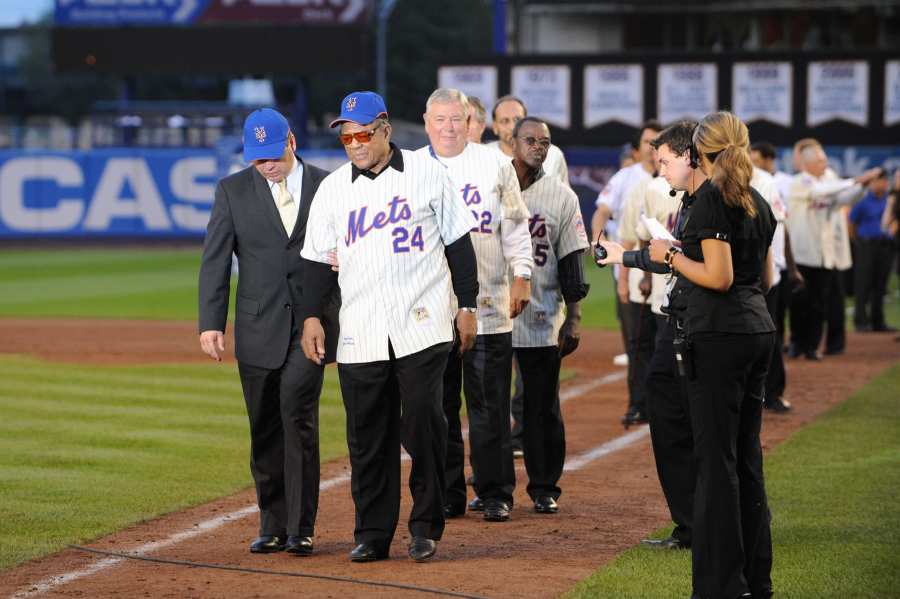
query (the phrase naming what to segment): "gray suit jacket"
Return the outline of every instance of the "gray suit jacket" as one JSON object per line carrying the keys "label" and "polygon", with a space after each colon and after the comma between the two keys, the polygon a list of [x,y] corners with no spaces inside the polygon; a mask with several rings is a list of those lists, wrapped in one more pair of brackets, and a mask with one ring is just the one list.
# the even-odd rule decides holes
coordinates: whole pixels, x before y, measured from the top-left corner
{"label": "gray suit jacket", "polygon": [[[199,330],[225,330],[228,311],[232,252],[237,256],[239,265],[235,317],[235,351],[238,362],[270,369],[279,368],[285,361],[290,340],[292,316],[302,294],[303,261],[300,256],[311,202],[320,183],[328,173],[322,169],[303,163],[302,185],[298,217],[292,235],[286,234],[267,182],[252,166],[219,180],[205,239],[199,277]],[[323,316],[326,338],[327,360],[333,362],[338,335],[339,296],[335,294],[330,300]]]}

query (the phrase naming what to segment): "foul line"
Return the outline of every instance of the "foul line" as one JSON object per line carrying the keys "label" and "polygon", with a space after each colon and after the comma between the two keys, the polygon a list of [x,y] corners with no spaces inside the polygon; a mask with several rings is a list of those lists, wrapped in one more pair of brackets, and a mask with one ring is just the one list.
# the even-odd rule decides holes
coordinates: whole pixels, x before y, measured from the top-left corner
{"label": "foul line", "polygon": [[[254,504],[227,514],[203,521],[188,530],[176,533],[162,540],[144,544],[128,552],[130,556],[140,557],[172,546],[219,528],[231,522],[245,518],[258,512],[258,507]],[[12,595],[9,599],[28,599],[39,596],[53,589],[118,565],[127,559],[120,557],[112,557],[103,559],[81,569],[50,577],[28,586],[27,590],[22,590]],[[612,440],[567,461],[563,469],[567,472],[576,471],[597,459],[633,444],[648,435],[649,429],[645,426]],[[582,383],[569,386],[560,392],[560,402],[564,403],[597,388],[623,379],[627,376],[625,371],[619,371]],[[342,474],[320,482],[320,492],[324,492],[350,481],[350,474]],[[409,459],[404,451],[403,458]]]}

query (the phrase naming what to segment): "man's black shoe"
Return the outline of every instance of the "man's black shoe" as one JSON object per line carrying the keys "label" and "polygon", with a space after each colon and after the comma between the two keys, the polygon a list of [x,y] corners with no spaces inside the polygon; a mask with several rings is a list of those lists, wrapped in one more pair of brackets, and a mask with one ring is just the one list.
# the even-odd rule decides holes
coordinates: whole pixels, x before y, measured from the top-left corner
{"label": "man's black shoe", "polygon": [[413,537],[410,543],[408,551],[409,557],[417,562],[424,562],[433,557],[436,551],[436,543],[434,540],[423,537]]}
{"label": "man's black shoe", "polygon": [[558,504],[554,498],[550,496],[538,496],[534,502],[534,508],[536,512],[546,514],[553,514],[558,512]]}
{"label": "man's black shoe", "polygon": [[251,553],[271,553],[283,551],[285,547],[285,539],[283,536],[271,535],[263,535],[252,541],[250,548]]}
{"label": "man's black shoe", "polygon": [[355,547],[350,553],[350,560],[353,562],[370,562],[380,560],[387,559],[389,554],[389,548],[380,544],[372,542],[364,542]]}
{"label": "man's black shoe", "polygon": [[899,330],[894,327],[886,325],[878,325],[874,326],[870,329],[874,332],[896,332]]}
{"label": "man's black shoe", "polygon": [[459,517],[464,515],[466,510],[465,506],[460,507],[452,504],[446,504],[443,509],[445,518],[449,519]]}
{"label": "man's black shoe", "polygon": [[510,516],[510,506],[506,502],[495,499],[484,501],[484,520],[494,522],[500,522],[509,520]]}
{"label": "man's black shoe", "polygon": [[823,358],[822,354],[815,350],[811,351],[805,352],[806,359],[812,361],[821,361]]}
{"label": "man's black shoe", "polygon": [[777,413],[784,413],[790,411],[792,408],[791,404],[787,401],[780,397],[770,400],[766,400],[764,403],[764,409]]}
{"label": "man's black shoe", "polygon": [[789,358],[797,358],[806,353],[801,350],[794,342],[788,345],[786,352]]}
{"label": "man's black shoe", "polygon": [[826,350],[823,355],[830,356],[841,355],[845,353],[845,349],[843,348],[831,348]]}
{"label": "man's black shoe", "polygon": [[468,505],[468,509],[471,511],[482,512],[484,511],[484,502],[480,498],[476,496]]}
{"label": "man's black shoe", "polygon": [[285,551],[288,553],[301,556],[308,556],[313,554],[313,539],[309,536],[288,535]]}
{"label": "man's black shoe", "polygon": [[670,536],[664,539],[645,539],[641,540],[641,544],[650,547],[658,549],[689,549],[690,545],[685,543],[674,537]]}

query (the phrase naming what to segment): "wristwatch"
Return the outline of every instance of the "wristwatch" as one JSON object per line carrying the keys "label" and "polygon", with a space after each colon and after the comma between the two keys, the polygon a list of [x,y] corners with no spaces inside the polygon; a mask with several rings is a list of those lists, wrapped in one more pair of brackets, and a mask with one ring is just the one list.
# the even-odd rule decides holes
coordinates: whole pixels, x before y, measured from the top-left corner
{"label": "wristwatch", "polygon": [[531,273],[527,273],[527,274],[516,275],[516,278],[520,278],[527,281],[531,281],[532,277]]}
{"label": "wristwatch", "polygon": [[460,307],[459,309],[466,312],[474,314],[477,313],[477,308],[473,307]]}

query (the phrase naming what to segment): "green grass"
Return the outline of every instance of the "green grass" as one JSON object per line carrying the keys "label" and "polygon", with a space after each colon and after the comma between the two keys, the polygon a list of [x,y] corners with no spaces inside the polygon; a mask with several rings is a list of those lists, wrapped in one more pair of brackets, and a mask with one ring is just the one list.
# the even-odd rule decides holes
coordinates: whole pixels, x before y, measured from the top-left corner
{"label": "green grass", "polygon": [[618,330],[619,326],[615,313],[615,289],[610,271],[610,267],[598,268],[591,257],[585,253],[584,270],[587,281],[591,286],[588,296],[581,302],[582,310],[582,325],[587,328],[613,329]]}
{"label": "green grass", "polygon": [[[862,598],[881,599],[900,596],[900,502],[896,499],[900,483],[900,412],[896,409],[900,393],[900,365],[895,365],[851,398],[771,452],[765,463],[766,479],[773,520],[774,565],[772,582],[779,599],[829,599]],[[623,599],[653,598],[685,598],[690,596],[690,552],[660,552],[636,546],[567,593],[567,599],[595,597]],[[656,532],[658,537],[669,532],[669,528]]]}
{"label": "green grass", "polygon": [[[73,366],[8,355],[0,359],[0,460],[0,569],[114,531],[135,522],[217,498],[252,484],[249,471],[249,440],[247,419],[236,367],[217,365],[122,367]],[[344,418],[335,368],[328,369],[321,399],[320,430],[322,460],[345,455]]]}

